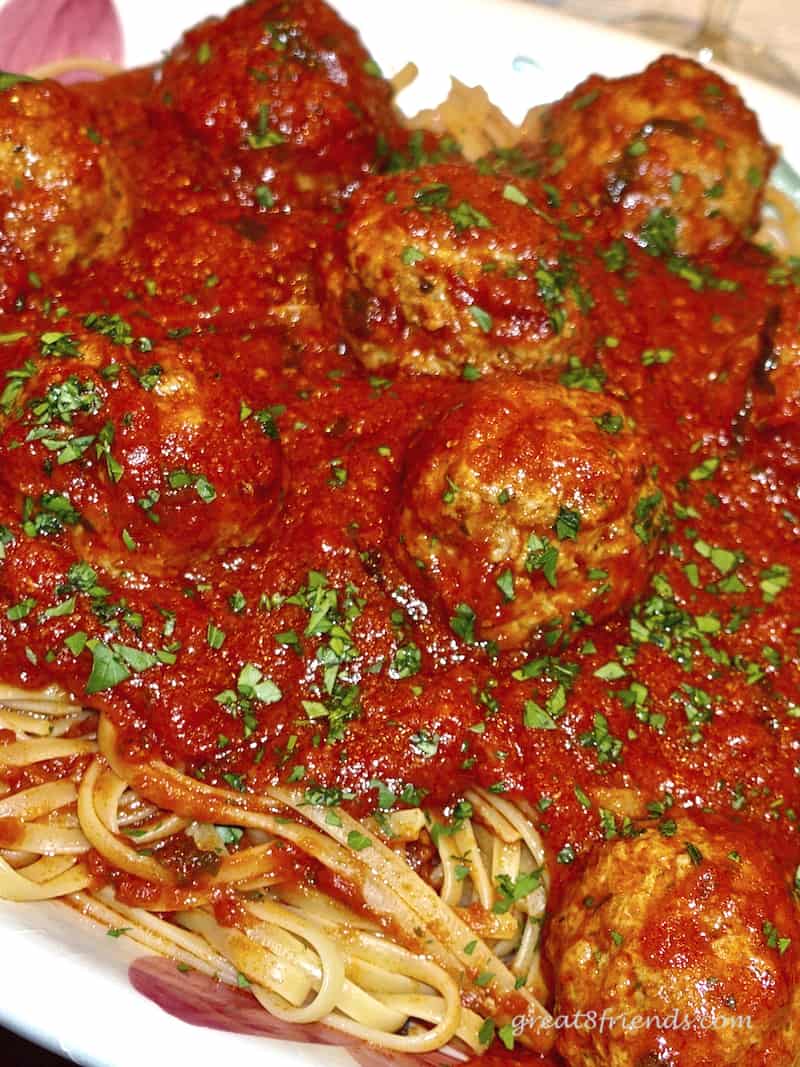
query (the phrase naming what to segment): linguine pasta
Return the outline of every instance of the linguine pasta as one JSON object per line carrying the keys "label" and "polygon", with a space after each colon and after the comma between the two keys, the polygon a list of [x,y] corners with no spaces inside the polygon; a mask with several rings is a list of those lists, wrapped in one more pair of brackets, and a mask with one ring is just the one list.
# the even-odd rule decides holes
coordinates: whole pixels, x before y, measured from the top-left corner
{"label": "linguine pasta", "polygon": [[[487,1020],[529,1015],[532,1047],[542,1047],[536,1036],[548,1016],[541,1003],[547,992],[540,966],[539,931],[546,907],[548,879],[542,842],[529,817],[516,805],[478,789],[467,794],[467,814],[449,823],[441,814],[414,808],[387,815],[384,825],[355,819],[335,804],[310,804],[302,792],[278,787],[257,798],[208,787],[157,760],[140,766],[118,752],[113,725],[103,716],[94,732],[95,717],[51,691],[33,695],[5,690],[0,719],[16,736],[0,748],[0,766],[30,769],[52,760],[71,761],[70,776],[11,792],[0,800],[6,847],[0,849],[0,898],[19,901],[58,899],[154,951],[234,985],[245,983],[266,1010],[289,1023],[317,1022],[392,1051],[421,1054],[456,1040],[476,1053],[482,1051],[481,1028]],[[176,841],[191,835],[219,862],[202,887],[182,888],[174,870],[160,861],[155,845]],[[366,910],[355,911],[314,888],[314,870],[322,866],[353,887]],[[95,889],[92,862],[138,881],[141,902],[133,906],[111,884]],[[405,849],[431,832],[437,852],[426,881],[408,865]],[[461,1002],[461,974],[493,974],[492,991],[477,985],[468,1005]],[[519,898],[504,896],[499,886],[531,885]],[[223,923],[218,891],[226,889]]]}

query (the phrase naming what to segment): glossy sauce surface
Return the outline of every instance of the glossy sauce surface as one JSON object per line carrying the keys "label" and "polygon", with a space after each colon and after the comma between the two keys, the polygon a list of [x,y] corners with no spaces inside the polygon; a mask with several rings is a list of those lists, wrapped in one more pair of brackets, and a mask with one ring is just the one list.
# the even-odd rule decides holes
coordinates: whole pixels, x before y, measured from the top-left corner
{"label": "glossy sauce surface", "polygon": [[[502,650],[481,638],[483,627],[501,626],[512,609],[494,570],[486,573],[482,600],[451,611],[400,541],[407,459],[425,432],[471,400],[485,379],[514,369],[474,368],[475,336],[465,374],[431,375],[368,369],[352,353],[353,316],[341,313],[332,279],[347,258],[343,233],[349,187],[378,180],[383,197],[431,186],[435,172],[368,175],[386,167],[386,149],[375,153],[375,124],[404,152],[409,136],[390,117],[383,81],[367,78],[358,90],[375,122],[331,153],[307,130],[307,144],[277,143],[240,166],[223,138],[199,133],[169,101],[172,72],[161,85],[144,71],[78,90],[93,110],[93,128],[121,161],[133,214],[122,252],[54,279],[21,281],[0,319],[0,380],[6,385],[0,459],[0,516],[4,557],[0,569],[0,678],[31,689],[55,682],[117,722],[123,747],[138,759],[159,757],[208,782],[246,791],[279,781],[338,791],[362,813],[374,809],[380,782],[411,802],[447,809],[474,783],[532,804],[552,862],[555,895],[595,842],[624,832],[625,820],[685,808],[723,814],[753,829],[789,875],[800,860],[797,832],[800,753],[797,436],[756,430],[748,414],[760,387],[772,316],[792,278],[763,252],[743,243],[700,260],[677,260],[613,237],[598,213],[563,211],[559,238],[576,262],[585,305],[575,311],[583,338],[569,362],[529,371],[540,382],[612,397],[634,422],[666,516],[662,541],[641,595],[599,626],[587,611],[544,627],[527,649]],[[75,414],[77,432],[93,439],[72,461],[47,446],[37,403],[71,375],[98,399]],[[506,335],[484,341],[507,347],[529,327],[513,315],[535,288],[523,278],[493,290]],[[506,200],[496,214],[523,249],[529,223]],[[386,312],[378,333],[411,353],[416,338]],[[659,935],[659,953],[692,951],[685,932]],[[533,200],[544,196],[532,178],[506,175]],[[48,507],[49,494],[66,494],[69,508]],[[294,182],[298,169],[318,182]],[[202,50],[203,35],[184,47]]]}

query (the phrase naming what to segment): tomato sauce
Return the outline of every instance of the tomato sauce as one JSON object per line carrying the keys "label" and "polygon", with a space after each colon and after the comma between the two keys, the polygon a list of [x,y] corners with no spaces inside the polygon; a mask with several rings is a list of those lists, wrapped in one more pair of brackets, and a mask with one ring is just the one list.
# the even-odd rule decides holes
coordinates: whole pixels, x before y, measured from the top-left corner
{"label": "tomato sauce", "polygon": [[[31,690],[55,682],[111,718],[130,759],[163,759],[202,781],[249,793],[273,782],[321,791],[362,813],[374,810],[380,784],[408,802],[448,808],[473,784],[530,803],[550,856],[556,894],[594,844],[621,831],[625,820],[687,808],[720,814],[755,829],[790,875],[800,861],[798,790],[800,751],[798,438],[749,427],[745,413],[769,342],[769,319],[790,281],[766,253],[743,242],[676,272],[665,260],[626,241],[624,270],[609,262],[609,236],[594,216],[569,220],[583,251],[580,282],[594,299],[586,314],[598,387],[620,401],[645,435],[669,521],[648,588],[630,609],[599,625],[580,618],[524,649],[504,652],[465,638],[427,586],[413,579],[397,535],[406,453],[420,431],[468,396],[476,383],[462,377],[369,374],[355,358],[325,294],[325,263],[341,254],[343,195],[329,192],[332,171],[361,182],[384,163],[357,138],[340,145],[335,159],[311,146],[302,157],[303,173],[324,175],[314,195],[290,197],[290,171],[299,159],[278,145],[270,195],[254,193],[225,148],[197,134],[141,71],[78,90],[94,109],[98,131],[121,159],[136,210],[121,253],[38,287],[30,281],[0,317],[0,382],[10,383],[28,360],[35,364],[17,397],[25,412],[44,394],[38,376],[61,364],[80,377],[90,367],[98,397],[126,387],[148,405],[162,365],[195,375],[192,395],[208,425],[217,411],[242,433],[208,431],[200,466],[183,470],[180,422],[174,430],[173,473],[191,478],[192,502],[152,527],[162,502],[127,500],[143,523],[130,541],[168,537],[171,566],[141,565],[133,548],[124,567],[109,564],[99,520],[40,518],[45,484],[100,509],[128,492],[96,442],[73,462],[42,469],[41,453],[25,445],[8,403],[0,463],[15,479],[0,478],[0,678]],[[236,497],[246,462],[255,480],[275,463],[268,513],[240,543],[234,529],[252,527],[254,505]],[[126,456],[153,451],[153,427],[131,415]],[[196,555],[195,508],[223,548]],[[71,337],[79,354],[45,354],[52,334]],[[670,351],[674,356],[642,363],[643,351]],[[409,135],[396,128],[395,150],[406,150]],[[394,344],[409,343],[399,326]]]}

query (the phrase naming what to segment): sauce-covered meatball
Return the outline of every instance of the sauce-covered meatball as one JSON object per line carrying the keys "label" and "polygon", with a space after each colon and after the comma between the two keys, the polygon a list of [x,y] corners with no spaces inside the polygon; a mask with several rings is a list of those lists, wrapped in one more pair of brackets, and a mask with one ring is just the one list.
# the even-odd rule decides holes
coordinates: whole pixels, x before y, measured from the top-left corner
{"label": "sauce-covered meatball", "polygon": [[[290,215],[272,214],[264,224],[257,220],[236,219],[221,221],[198,214],[185,218],[179,215],[142,213],[135,230],[135,243],[124,250],[112,268],[95,267],[91,278],[95,291],[124,311],[132,292],[142,300],[149,318],[178,330],[194,319],[206,328],[212,321],[216,331],[231,327],[241,333],[266,322],[305,323],[310,326],[318,319],[317,280],[313,272],[314,247],[325,224],[319,212],[296,211]],[[250,298],[257,291],[257,301]]]}
{"label": "sauce-covered meatball", "polygon": [[522,646],[540,627],[559,621],[566,628],[577,611],[602,621],[647,586],[651,559],[657,543],[661,498],[648,469],[646,446],[613,399],[515,378],[499,378],[472,386],[467,395],[419,438],[408,456],[400,531],[408,555],[454,616],[473,620],[474,635],[511,647]]}
{"label": "sauce-covered meatball", "polygon": [[371,369],[393,364],[425,373],[460,374],[468,363],[479,369],[507,366],[526,369],[567,363],[570,353],[580,350],[590,298],[581,283],[571,248],[562,240],[557,225],[538,204],[538,190],[484,175],[467,165],[447,164],[369,181],[352,199],[345,237],[344,267],[340,275],[334,262],[329,283],[345,327],[362,362]]}
{"label": "sauce-covered meatball", "polygon": [[122,247],[130,220],[131,209],[122,171],[96,124],[90,107],[76,94],[54,82],[21,80],[0,91],[0,234],[26,258],[28,268],[44,279],[62,275],[72,266],[114,256]]}
{"label": "sauce-covered meatball", "polygon": [[341,187],[374,164],[379,135],[389,139],[398,125],[391,106],[391,89],[355,32],[331,8],[317,0],[260,0],[240,5],[223,19],[208,20],[187,33],[164,63],[157,91],[162,99],[185,115],[195,135],[219,153],[233,154],[255,188],[263,187],[291,199],[325,189],[326,185]]}
{"label": "sauce-covered meatball", "polygon": [[583,1022],[561,1029],[556,1047],[572,1067],[658,1067],[665,1064],[692,1067],[792,1067],[800,1044],[800,923],[798,909],[780,869],[761,845],[731,826],[704,828],[684,817],[665,820],[640,835],[599,846],[584,871],[568,889],[552,921],[546,947],[554,965],[557,1012],[575,1019],[577,1013],[594,1012],[595,1025],[583,1014]]}
{"label": "sauce-covered meatball", "polygon": [[549,110],[544,123],[543,175],[566,195],[589,201],[602,211],[610,211],[607,220],[621,232],[640,236],[644,228],[667,215],[677,223],[676,246],[679,252],[691,254],[727,245],[739,235],[747,235],[757,223],[764,187],[776,154],[763,138],[756,117],[745,105],[737,90],[713,72],[690,60],[665,55],[641,73],[612,81],[594,74]]}
{"label": "sauce-covered meatball", "polygon": [[50,331],[40,335],[42,358],[25,362],[27,377],[0,437],[9,459],[0,472],[0,484],[22,497],[18,504],[30,536],[69,534],[78,555],[111,571],[180,572],[203,558],[250,544],[263,533],[274,513],[282,488],[281,451],[269,418],[253,411],[243,422],[239,392],[220,391],[211,363],[167,341],[146,354],[139,350],[149,344],[121,347],[121,323],[88,317],[94,328],[117,329],[117,344],[107,344],[105,337]]}

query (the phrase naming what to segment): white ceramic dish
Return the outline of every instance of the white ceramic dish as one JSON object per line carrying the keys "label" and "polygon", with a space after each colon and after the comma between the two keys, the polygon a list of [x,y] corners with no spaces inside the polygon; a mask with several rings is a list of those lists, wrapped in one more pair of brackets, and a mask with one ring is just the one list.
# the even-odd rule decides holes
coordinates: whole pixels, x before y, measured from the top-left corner
{"label": "white ceramic dish", "polygon": [[[171,1016],[133,990],[128,979],[128,965],[143,952],[124,938],[109,939],[104,932],[60,905],[0,905],[0,1022],[85,1067],[159,1067],[168,1060],[206,1067],[229,1063],[246,1067],[346,1067],[354,1062],[344,1049],[302,1045],[190,1026]],[[401,101],[412,112],[445,96],[450,73],[471,84],[481,83],[512,119],[519,119],[532,104],[556,98],[593,71],[616,76],[642,67],[661,51],[654,44],[518,0],[335,0],[335,6],[357,27],[388,75],[413,58],[422,74]],[[135,65],[153,61],[178,38],[186,27],[229,6],[224,0],[118,0],[125,36],[126,64]],[[800,100],[753,80],[731,74],[751,106],[759,113],[766,135],[783,148],[786,160],[800,171]]]}

